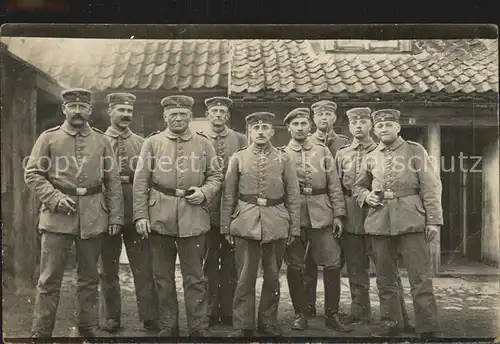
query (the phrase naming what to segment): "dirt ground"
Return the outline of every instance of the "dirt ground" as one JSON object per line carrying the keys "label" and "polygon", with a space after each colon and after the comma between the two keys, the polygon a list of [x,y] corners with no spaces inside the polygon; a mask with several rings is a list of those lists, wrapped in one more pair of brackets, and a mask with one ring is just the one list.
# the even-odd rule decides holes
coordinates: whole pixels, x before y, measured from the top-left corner
{"label": "dirt ground", "polygon": [[[460,278],[435,278],[434,287],[439,309],[443,337],[500,337],[500,304],[499,281],[494,277],[481,280],[477,277],[471,276],[466,279]],[[30,336],[34,297],[34,290],[22,295],[16,295],[8,290],[3,291],[3,338],[26,337]],[[323,288],[321,280],[318,284],[318,317],[310,321],[308,331],[298,332],[289,330],[289,325],[293,318],[293,311],[284,272],[281,277],[281,295],[279,311],[279,321],[285,336],[322,337],[339,337],[347,335],[325,329],[322,317]],[[122,290],[122,329],[116,336],[137,337],[145,336],[138,318],[133,282],[129,268],[123,264],[120,275]],[[74,319],[75,303],[75,285],[72,271],[68,271],[64,279],[55,328],[54,336],[71,337],[75,335]],[[354,332],[348,333],[349,337],[364,337],[377,328],[379,301],[376,292],[375,279],[371,279],[371,299],[374,310],[374,324],[367,326],[356,328]],[[180,309],[180,326],[182,337],[187,335],[185,311],[180,271],[177,271],[177,280]],[[350,296],[348,280],[343,278],[341,301],[342,307],[347,311],[350,304]],[[212,335],[226,337],[231,330],[228,326],[219,325],[213,329]],[[406,302],[409,311],[413,316],[413,311],[408,280],[404,278]],[[261,275],[256,283],[259,295],[262,281]]]}

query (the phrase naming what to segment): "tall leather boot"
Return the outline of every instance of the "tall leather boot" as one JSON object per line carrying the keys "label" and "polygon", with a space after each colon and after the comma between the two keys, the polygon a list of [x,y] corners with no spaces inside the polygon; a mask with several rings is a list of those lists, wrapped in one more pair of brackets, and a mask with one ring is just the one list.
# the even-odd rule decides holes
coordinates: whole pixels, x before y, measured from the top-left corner
{"label": "tall leather boot", "polygon": [[353,327],[343,324],[340,319],[338,314],[340,298],[340,270],[335,268],[323,268],[324,289],[325,301],[324,305],[325,307],[325,323],[326,327],[327,327],[340,332],[349,332],[353,330]]}
{"label": "tall leather boot", "polygon": [[292,324],[291,329],[293,330],[302,331],[306,329],[307,325],[307,319],[305,313],[306,302],[305,299],[305,290],[303,280],[303,276],[302,269],[289,266],[287,266],[287,279],[291,298],[294,309],[295,315],[295,319]]}

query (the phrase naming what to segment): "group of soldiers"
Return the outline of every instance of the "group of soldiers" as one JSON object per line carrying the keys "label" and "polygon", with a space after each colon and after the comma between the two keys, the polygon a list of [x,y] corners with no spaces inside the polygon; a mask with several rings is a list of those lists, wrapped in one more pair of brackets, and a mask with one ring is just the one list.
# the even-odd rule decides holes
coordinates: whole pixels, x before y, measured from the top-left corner
{"label": "group of soldiers", "polygon": [[[133,276],[140,320],[146,332],[165,337],[179,336],[179,310],[175,279],[175,265],[178,254],[182,277],[189,337],[205,337],[216,323],[232,325],[234,337],[254,336],[256,329],[264,335],[279,336],[278,311],[280,296],[279,272],[284,261],[295,316],[291,330],[305,330],[311,317],[316,316],[316,290],[319,265],[323,269],[325,326],[336,331],[350,332],[358,325],[372,321],[369,290],[370,258],[375,263],[380,304],[381,327],[373,336],[392,336],[416,330],[421,336],[437,336],[439,329],[436,301],[433,293],[429,245],[442,224],[440,180],[423,146],[400,137],[399,110],[388,109],[371,112],[370,108],[354,108],[346,111],[353,140],[334,132],[333,126],[337,118],[337,104],[326,100],[290,111],[284,119],[291,138],[286,147],[273,147],[275,114],[268,112],[255,112],[246,117],[248,137],[227,127],[232,101],[224,96],[205,99],[210,129],[195,132],[191,130],[193,98],[181,95],[169,96],[161,100],[166,128],[144,139],[130,130],[136,97],[128,93],[114,93],[107,96],[110,125],[105,133],[89,125],[92,92],[84,89],[70,89],[62,92],[64,123],[42,133],[36,141],[25,169],[25,181],[41,202],[39,225],[41,236],[40,275],[37,286],[32,337],[51,337],[54,327],[61,285],[69,251],[74,241],[76,250],[77,326],[80,336],[99,337],[99,331],[116,332],[121,328],[121,302],[119,276],[119,259],[124,242]],[[406,311],[398,264],[401,255],[405,264],[411,286],[416,323],[414,328]],[[341,272],[346,264],[352,298],[350,315],[340,310]],[[263,270],[263,285],[256,319],[256,282],[260,264]],[[395,159],[411,164],[413,168],[394,169]],[[370,135],[372,128],[381,143],[375,143]],[[63,169],[60,162],[65,156],[66,163]],[[313,121],[318,129],[311,133]],[[99,313],[99,298],[104,306]]]}

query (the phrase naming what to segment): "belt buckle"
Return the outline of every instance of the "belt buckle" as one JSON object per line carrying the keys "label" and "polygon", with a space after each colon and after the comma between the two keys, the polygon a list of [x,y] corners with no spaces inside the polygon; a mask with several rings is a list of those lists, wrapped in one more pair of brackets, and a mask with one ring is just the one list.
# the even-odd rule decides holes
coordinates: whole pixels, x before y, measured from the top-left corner
{"label": "belt buckle", "polygon": [[312,188],[308,188],[310,187],[306,188],[303,188],[303,194],[306,195],[311,195],[312,193]]}
{"label": "belt buckle", "polygon": [[180,197],[184,197],[185,195],[185,190],[180,189],[176,189],[175,192],[175,196]]}
{"label": "belt buckle", "polygon": [[122,182],[130,182],[130,177],[128,176],[123,175],[121,176],[120,177]]}
{"label": "belt buckle", "polygon": [[267,206],[267,199],[263,198],[257,198],[257,204],[260,206]]}
{"label": "belt buckle", "polygon": [[87,188],[76,188],[76,192],[77,196],[83,196],[87,194]]}
{"label": "belt buckle", "polygon": [[393,199],[394,197],[394,192],[390,191],[385,191],[384,194],[384,198],[387,199]]}

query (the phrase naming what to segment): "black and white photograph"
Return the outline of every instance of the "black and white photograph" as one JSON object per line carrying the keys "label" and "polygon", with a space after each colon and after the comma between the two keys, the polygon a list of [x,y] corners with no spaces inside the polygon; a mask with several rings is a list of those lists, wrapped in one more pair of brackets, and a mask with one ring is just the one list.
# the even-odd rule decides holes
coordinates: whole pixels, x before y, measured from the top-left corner
{"label": "black and white photograph", "polygon": [[179,39],[38,37],[1,34],[1,138],[3,339],[55,340],[59,337],[124,338],[165,341],[184,337],[197,342],[210,337],[247,338],[366,338],[437,340],[443,338],[500,338],[500,231],[498,39],[473,38],[453,39]]}

